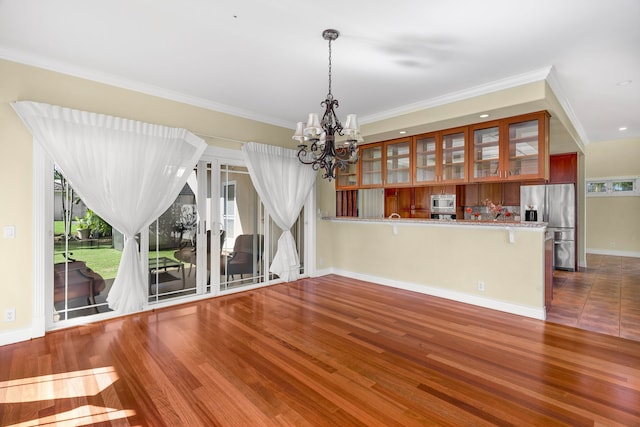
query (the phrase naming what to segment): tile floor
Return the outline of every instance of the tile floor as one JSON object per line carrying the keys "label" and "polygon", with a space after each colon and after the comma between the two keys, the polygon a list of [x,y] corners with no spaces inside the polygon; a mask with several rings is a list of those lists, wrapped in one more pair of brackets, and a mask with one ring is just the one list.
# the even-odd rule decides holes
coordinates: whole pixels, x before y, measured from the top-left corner
{"label": "tile floor", "polygon": [[634,340],[640,341],[640,258],[587,254],[587,268],[574,273],[556,270],[554,274],[554,294],[551,308],[547,314],[547,321]]}

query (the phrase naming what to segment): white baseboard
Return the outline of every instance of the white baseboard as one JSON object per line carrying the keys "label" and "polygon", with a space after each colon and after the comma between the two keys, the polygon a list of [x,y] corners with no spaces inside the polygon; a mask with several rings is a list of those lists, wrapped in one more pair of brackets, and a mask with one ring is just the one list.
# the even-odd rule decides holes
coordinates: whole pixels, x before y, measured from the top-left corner
{"label": "white baseboard", "polygon": [[587,248],[586,251],[587,254],[610,255],[610,256],[633,257],[637,258],[640,257],[640,252],[632,251],[619,251],[608,249],[603,249]]}
{"label": "white baseboard", "polygon": [[27,341],[31,339],[42,335],[35,333],[34,328],[24,328],[1,333],[0,334],[0,346],[16,343],[23,341]]}
{"label": "white baseboard", "polygon": [[342,270],[334,269],[323,269],[316,272],[316,277],[328,274],[334,274],[378,284],[443,298],[482,307],[527,317],[542,320],[546,320],[546,310],[543,308],[524,306],[503,301],[495,300],[436,287],[404,282]]}
{"label": "white baseboard", "polygon": [[326,269],[315,270],[313,275],[310,277],[319,277],[330,274],[333,274],[333,272],[331,268],[324,268]]}

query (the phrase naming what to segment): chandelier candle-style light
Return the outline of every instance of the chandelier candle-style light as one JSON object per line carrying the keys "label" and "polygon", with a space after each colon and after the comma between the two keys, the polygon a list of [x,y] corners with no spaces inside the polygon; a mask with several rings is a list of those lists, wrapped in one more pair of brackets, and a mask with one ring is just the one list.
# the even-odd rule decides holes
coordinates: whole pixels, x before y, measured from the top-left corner
{"label": "chandelier candle-style light", "polygon": [[[358,159],[357,147],[360,137],[360,131],[355,114],[348,114],[344,128],[337,117],[334,109],[339,107],[338,100],[334,99],[331,91],[332,75],[331,50],[331,43],[339,37],[339,31],[332,29],[327,29],[322,32],[323,38],[328,41],[329,50],[328,83],[328,93],[326,99],[320,105],[326,108],[321,122],[317,113],[309,113],[307,124],[298,121],[295,133],[292,138],[298,142],[298,158],[302,163],[312,165],[315,171],[321,168],[325,171],[323,177],[331,180],[336,178],[336,168],[345,171],[349,165],[355,164]],[[336,145],[336,136],[346,136],[346,142]]]}

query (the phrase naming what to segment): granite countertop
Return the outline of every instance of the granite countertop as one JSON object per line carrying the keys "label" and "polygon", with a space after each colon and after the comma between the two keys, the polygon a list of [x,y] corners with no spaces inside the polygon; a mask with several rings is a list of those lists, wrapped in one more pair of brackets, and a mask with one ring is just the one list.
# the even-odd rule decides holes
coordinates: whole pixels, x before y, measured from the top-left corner
{"label": "granite countertop", "polygon": [[474,226],[497,227],[510,227],[536,229],[544,229],[548,226],[546,222],[531,222],[504,220],[499,220],[495,221],[489,220],[446,220],[419,218],[369,218],[347,217],[322,217],[323,220],[334,221],[344,221],[370,223],[381,223],[415,225],[432,225],[455,226]]}

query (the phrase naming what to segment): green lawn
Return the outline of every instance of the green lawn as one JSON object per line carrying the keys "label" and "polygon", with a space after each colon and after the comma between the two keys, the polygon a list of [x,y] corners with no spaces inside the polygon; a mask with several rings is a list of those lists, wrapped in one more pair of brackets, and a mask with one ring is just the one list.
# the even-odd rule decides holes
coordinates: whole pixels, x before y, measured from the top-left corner
{"label": "green lawn", "polygon": [[[71,258],[79,261],[83,261],[92,269],[99,274],[105,279],[115,278],[121,258],[122,252],[118,250],[110,248],[88,248],[86,249],[71,249],[72,254]],[[175,249],[170,249],[157,252],[159,257],[167,257],[174,260],[173,255]],[[56,263],[65,261],[63,255],[60,253],[54,255],[54,262]],[[150,252],[149,257],[155,257],[155,252]]]}
{"label": "green lawn", "polygon": [[[107,247],[89,248],[78,248],[70,247],[70,258],[80,261],[84,261],[88,267],[92,269],[99,274],[105,279],[114,278],[118,269],[122,253],[122,251]],[[54,221],[54,231],[55,235],[64,235],[64,225],[63,221]],[[166,257],[172,259],[176,259],[172,256],[176,249],[159,250],[157,257]],[[57,252],[54,256],[54,263],[64,262],[64,257],[62,252]],[[75,222],[72,222],[71,235],[76,234]],[[149,257],[155,257],[157,252],[150,250]]]}
{"label": "green lawn", "polygon": [[[54,221],[54,235],[63,235],[65,231],[64,226],[64,221]],[[72,221],[71,230],[71,235],[75,235],[77,230],[76,227],[75,221]]]}

